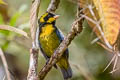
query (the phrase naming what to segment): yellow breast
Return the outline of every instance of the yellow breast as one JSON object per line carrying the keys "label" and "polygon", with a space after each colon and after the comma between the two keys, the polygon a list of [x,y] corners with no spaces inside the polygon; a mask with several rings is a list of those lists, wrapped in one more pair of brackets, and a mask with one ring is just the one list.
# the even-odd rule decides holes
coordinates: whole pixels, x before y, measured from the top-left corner
{"label": "yellow breast", "polygon": [[42,26],[42,31],[40,35],[40,37],[49,36],[53,31],[55,29],[52,24],[49,24],[45,25],[43,28]]}

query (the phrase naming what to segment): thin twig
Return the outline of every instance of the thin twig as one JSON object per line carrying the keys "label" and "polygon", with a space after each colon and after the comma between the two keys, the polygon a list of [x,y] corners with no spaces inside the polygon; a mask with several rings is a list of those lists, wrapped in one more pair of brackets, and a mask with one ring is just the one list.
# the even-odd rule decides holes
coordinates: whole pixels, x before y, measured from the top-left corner
{"label": "thin twig", "polygon": [[8,80],[12,80],[10,76],[10,73],[8,69],[8,65],[4,54],[1,48],[0,49],[0,55],[5,69],[7,77]]}
{"label": "thin twig", "polygon": [[[51,69],[54,64],[58,61],[63,54],[63,53],[67,48],[70,44],[71,42],[75,37],[78,33],[81,33],[79,32],[78,31],[82,31],[80,30],[77,31],[76,25],[78,22],[75,21],[73,25],[72,24],[72,29],[71,30],[68,34],[64,39],[60,45],[56,50],[52,56],[51,57],[48,63],[43,67],[39,73],[39,75],[38,75],[40,79],[41,80],[43,80],[47,74]],[[80,17],[79,20],[80,20],[84,18]],[[78,21],[78,20],[77,19],[77,21]],[[79,27],[79,29],[80,29],[80,28]]]}
{"label": "thin twig", "polygon": [[111,53],[115,52],[114,51],[110,49],[106,46],[103,44],[99,42],[96,43],[98,44]]}
{"label": "thin twig", "polygon": [[[88,8],[92,16],[96,23],[96,27],[97,27],[99,31],[101,36],[103,39],[105,43],[108,48],[112,49],[112,47],[106,38],[103,31],[102,30],[102,29],[99,22],[98,22],[94,12],[93,9],[94,7],[91,5],[89,5]],[[101,7],[100,4],[99,6]]]}
{"label": "thin twig", "polygon": [[28,73],[27,80],[38,80],[37,72],[38,60],[38,53],[39,51],[36,45],[36,41],[35,43],[36,39],[35,41],[36,37],[36,33],[37,25],[38,15],[40,3],[40,0],[34,0],[32,4],[31,11],[30,20],[31,28],[31,32],[32,44],[32,48],[30,50],[30,61]]}
{"label": "thin twig", "polygon": [[85,79],[86,80],[95,80],[95,79],[92,74],[91,74],[88,72],[86,72],[85,68],[77,64],[73,63],[70,64],[77,69],[82,75]]}
{"label": "thin twig", "polygon": [[0,25],[0,30],[6,30],[10,31],[15,32],[24,36],[27,38],[29,38],[27,33],[24,31],[20,29],[16,28],[12,26],[6,25]]}

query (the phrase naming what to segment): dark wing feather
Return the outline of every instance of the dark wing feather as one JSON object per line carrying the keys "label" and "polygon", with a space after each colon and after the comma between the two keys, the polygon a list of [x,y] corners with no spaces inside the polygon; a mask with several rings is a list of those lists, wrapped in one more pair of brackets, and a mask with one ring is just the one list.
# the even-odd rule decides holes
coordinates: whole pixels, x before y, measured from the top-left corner
{"label": "dark wing feather", "polygon": [[[55,26],[56,30],[56,33],[60,41],[60,43],[64,40],[64,36],[60,30],[56,28],[58,27]],[[65,52],[66,55],[62,55],[65,56],[68,58],[69,56],[68,52],[69,53],[68,47]]]}

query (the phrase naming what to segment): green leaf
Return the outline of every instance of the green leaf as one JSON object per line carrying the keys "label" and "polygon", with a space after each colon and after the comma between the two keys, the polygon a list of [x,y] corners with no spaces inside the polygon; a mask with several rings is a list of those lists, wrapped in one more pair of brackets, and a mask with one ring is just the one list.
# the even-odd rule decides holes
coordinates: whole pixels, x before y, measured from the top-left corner
{"label": "green leaf", "polygon": [[3,18],[0,13],[0,24],[4,24]]}
{"label": "green leaf", "polygon": [[23,13],[27,8],[27,6],[26,5],[22,5],[20,8],[12,17],[9,24],[11,26],[16,26],[16,23],[17,21]]}
{"label": "green leaf", "polygon": [[1,48],[2,48],[5,52],[8,47],[10,42],[8,41],[7,40]]}

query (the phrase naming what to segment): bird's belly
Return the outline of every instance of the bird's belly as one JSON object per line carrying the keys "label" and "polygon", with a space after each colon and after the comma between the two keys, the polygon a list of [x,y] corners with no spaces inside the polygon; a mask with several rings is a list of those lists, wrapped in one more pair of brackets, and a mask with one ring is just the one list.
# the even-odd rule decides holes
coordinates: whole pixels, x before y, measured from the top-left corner
{"label": "bird's belly", "polygon": [[46,56],[50,57],[54,52],[59,45],[60,43],[59,39],[56,33],[51,33],[50,35],[46,35],[41,37],[40,35],[40,44],[42,49]]}

